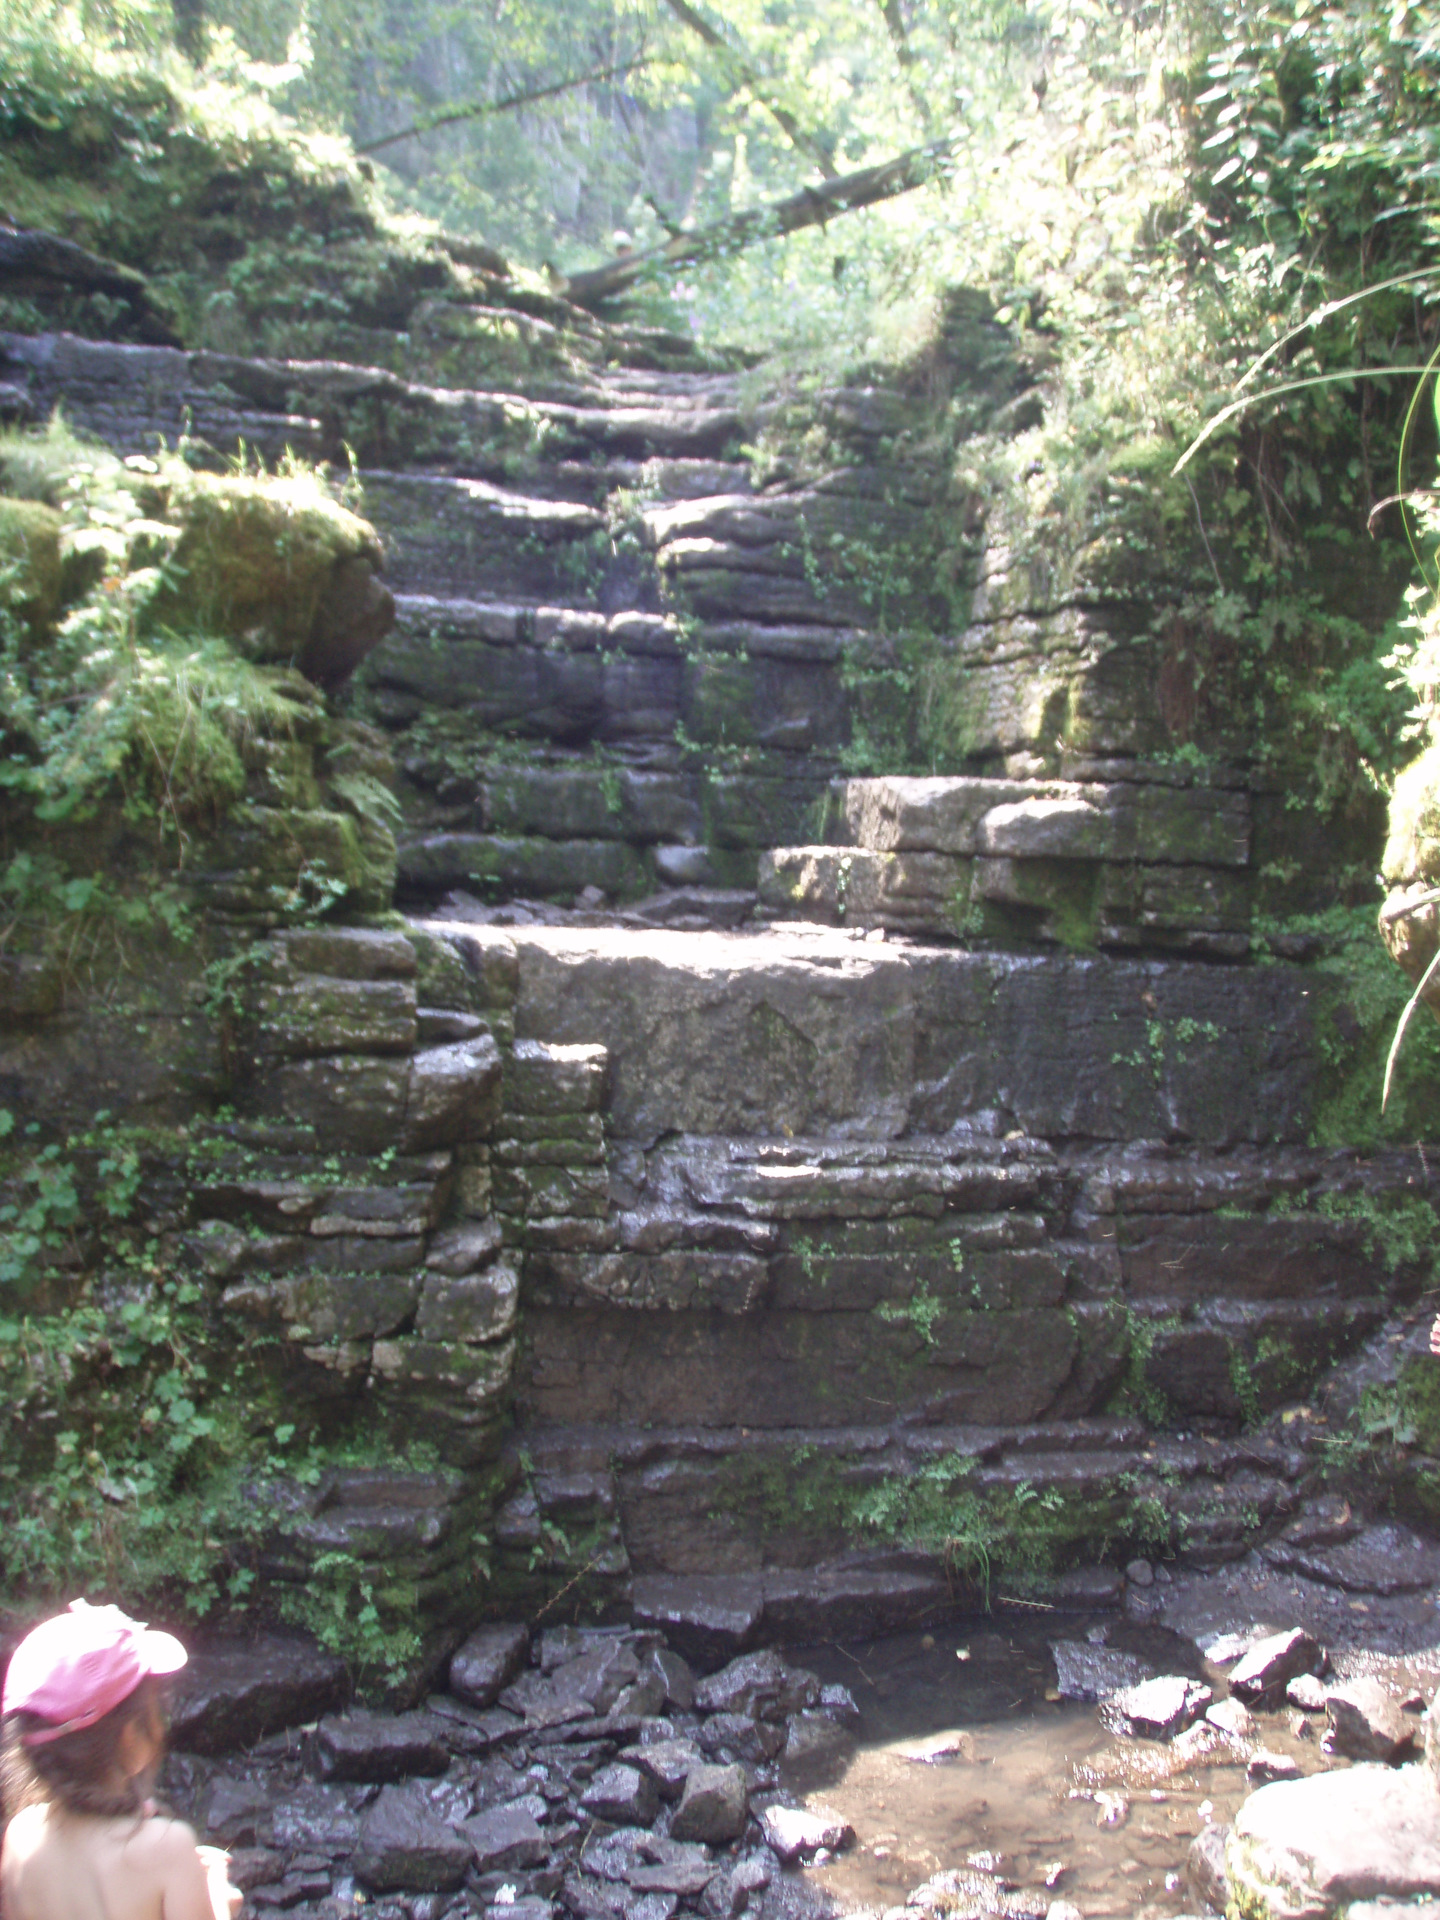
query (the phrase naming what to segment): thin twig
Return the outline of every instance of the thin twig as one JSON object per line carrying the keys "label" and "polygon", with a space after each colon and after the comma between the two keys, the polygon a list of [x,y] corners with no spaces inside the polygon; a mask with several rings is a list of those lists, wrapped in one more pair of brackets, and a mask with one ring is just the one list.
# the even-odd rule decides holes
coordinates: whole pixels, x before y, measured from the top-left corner
{"label": "thin twig", "polygon": [[538,88],[503,97],[494,101],[472,103],[460,108],[422,117],[405,128],[354,148],[358,155],[365,156],[397,143],[462,121],[507,111],[549,98],[583,85],[622,77],[651,63],[654,56],[643,54],[624,64],[599,69]]}
{"label": "thin twig", "polygon": [[1192,480],[1187,471],[1186,479],[1194,506],[1197,523],[1208,560],[1215,578],[1217,586],[1223,593],[1224,585],[1208,537],[1199,500]]}
{"label": "thin twig", "polygon": [[1388,1101],[1394,1069],[1402,1039],[1410,1018],[1432,977],[1440,966],[1440,946],[1436,951],[1402,1013],[1388,1054],[1382,1093],[1382,1114]]}
{"label": "thin twig", "polygon": [[545,1614],[560,1603],[568,1592],[578,1584],[597,1564],[601,1556],[597,1553],[583,1566],[537,1611],[532,1624],[538,1624]]}
{"label": "thin twig", "polygon": [[848,1659],[855,1665],[867,1684],[874,1688],[876,1683],[857,1658],[837,1642],[832,1641],[829,1644],[844,1657]]}

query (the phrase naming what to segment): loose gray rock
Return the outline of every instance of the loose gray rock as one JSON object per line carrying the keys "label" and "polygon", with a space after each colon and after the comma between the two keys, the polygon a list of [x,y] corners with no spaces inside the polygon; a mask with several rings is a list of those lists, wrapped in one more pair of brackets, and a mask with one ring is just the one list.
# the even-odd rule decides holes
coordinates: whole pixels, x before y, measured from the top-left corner
{"label": "loose gray rock", "polygon": [[1308,1713],[1324,1712],[1328,1692],[1322,1681],[1312,1674],[1301,1674],[1290,1680],[1285,1687],[1285,1698],[1288,1704]]}
{"label": "loose gray rock", "polygon": [[1240,1701],[1233,1699],[1222,1699],[1211,1704],[1205,1711],[1205,1720],[1234,1740],[1243,1741],[1258,1738],[1258,1725],[1254,1717]]}
{"label": "loose gray rock", "polygon": [[663,1647],[654,1651],[649,1657],[650,1665],[659,1676],[665,1688],[664,1706],[679,1711],[688,1711],[693,1707],[695,1699],[695,1677],[687,1662],[677,1653]]}
{"label": "loose gray rock", "polygon": [[780,1719],[817,1703],[821,1690],[817,1677],[806,1670],[789,1667],[779,1655],[768,1649],[735,1659],[722,1670],[700,1682],[695,1691],[695,1705],[701,1712],[748,1716],[754,1719]]}
{"label": "loose gray rock", "polygon": [[757,1637],[764,1605],[763,1586],[758,1576],[751,1574],[712,1576],[642,1576],[633,1582],[631,1612],[637,1624],[658,1628],[687,1660],[704,1669],[715,1668]]}
{"label": "loose gray rock", "polygon": [[855,1841],[854,1829],[838,1815],[806,1809],[773,1805],[765,1809],[761,1822],[766,1842],[785,1865],[793,1865],[823,1849],[832,1852],[841,1851]]}
{"label": "loose gray rock", "polygon": [[462,1830],[472,1852],[476,1866],[482,1872],[493,1869],[520,1869],[544,1865],[548,1850],[545,1836],[530,1809],[512,1802],[487,1810],[464,1822]]}
{"label": "loose gray rock", "polygon": [[631,1766],[617,1763],[606,1767],[596,1774],[581,1799],[581,1808],[594,1816],[620,1826],[649,1826],[658,1815],[660,1798],[656,1783],[649,1774]]}
{"label": "loose gray rock", "polygon": [[1202,1829],[1191,1842],[1186,1861],[1186,1875],[1192,1890],[1203,1902],[1224,1914],[1228,1899],[1225,1854],[1230,1828],[1225,1826],[1211,1826]]}
{"label": "loose gray rock", "polygon": [[701,1765],[692,1769],[686,1779],[683,1795],[671,1822],[671,1835],[675,1840],[697,1842],[709,1845],[723,1845],[739,1837],[744,1829],[748,1808],[747,1784],[744,1769],[738,1765],[721,1766]]}
{"label": "loose gray rock", "polygon": [[1101,1719],[1113,1730],[1128,1736],[1161,1740],[1170,1739],[1202,1715],[1212,1702],[1212,1690],[1207,1686],[1182,1676],[1159,1676],[1113,1695],[1101,1705]]}
{"label": "loose gray rock", "polygon": [[419,1788],[387,1784],[366,1811],[361,1822],[354,1862],[356,1877],[372,1891],[447,1891],[460,1885],[471,1860],[471,1843],[437,1817]]}
{"label": "loose gray rock", "polygon": [[1073,1641],[1052,1642],[1050,1650],[1056,1666],[1057,1688],[1062,1699],[1097,1703],[1120,1691],[1154,1677],[1154,1668],[1137,1656],[1103,1646]]}
{"label": "loose gray rock", "polygon": [[1402,1712],[1398,1703],[1374,1677],[1360,1677],[1330,1690],[1326,1695],[1327,1729],[1322,1744],[1324,1751],[1357,1760],[1392,1764],[1410,1751],[1414,1744],[1415,1726]]}
{"label": "loose gray rock", "polygon": [[213,1843],[228,1847],[255,1840],[257,1821],[270,1810],[270,1795],[260,1782],[234,1779],[220,1774],[213,1781],[204,1824],[206,1838]]}
{"label": "loose gray rock", "polygon": [[685,1843],[634,1828],[621,1828],[588,1841],[581,1854],[581,1867],[604,1881],[621,1882],[640,1893],[665,1893],[688,1897],[701,1893],[719,1869],[702,1845]]}
{"label": "loose gray rock", "polygon": [[790,1718],[783,1754],[786,1764],[793,1768],[817,1771],[841,1766],[853,1752],[855,1743],[849,1731],[826,1713],[819,1711],[804,1711]]}
{"label": "loose gray rock", "polygon": [[1357,1900],[1407,1900],[1440,1896],[1440,1796],[1426,1767],[1400,1768],[1364,1764],[1260,1788],[1239,1808],[1225,1855],[1232,1904],[1256,1920],[1294,1920],[1297,1915],[1329,1915]]}
{"label": "loose gray rock", "polygon": [[1247,1763],[1247,1776],[1252,1783],[1261,1783],[1299,1779],[1301,1772],[1299,1763],[1291,1756],[1261,1748],[1252,1753]]}
{"label": "loose gray rock", "polygon": [[844,1685],[833,1684],[822,1687],[819,1703],[820,1710],[852,1732],[858,1732],[862,1716],[852,1693]]}
{"label": "loose gray rock", "polygon": [[649,1776],[664,1800],[677,1800],[683,1792],[686,1779],[691,1771],[703,1763],[699,1747],[686,1740],[666,1740],[626,1749],[621,1757],[626,1764],[637,1768]]}
{"label": "loose gray rock", "polygon": [[502,1691],[521,1670],[529,1652],[529,1632],[523,1626],[512,1624],[484,1625],[469,1635],[451,1659],[449,1674],[450,1692],[478,1708],[489,1708],[497,1702]]}
{"label": "loose gray rock", "polygon": [[761,1893],[771,1884],[772,1868],[770,1856],[762,1852],[747,1856],[739,1861],[728,1871],[718,1873],[706,1888],[701,1902],[709,1920],[731,1920],[747,1903],[751,1895]]}
{"label": "loose gray rock", "polygon": [[1142,1558],[1136,1558],[1126,1565],[1125,1574],[1127,1581],[1136,1586],[1149,1588],[1154,1582],[1154,1572],[1150,1563]]}
{"label": "loose gray rock", "polygon": [[717,1713],[708,1718],[698,1730],[697,1740],[707,1757],[725,1753],[755,1766],[778,1756],[785,1743],[786,1729],[771,1722],[754,1720],[743,1715]]}
{"label": "loose gray rock", "polygon": [[435,1721],[421,1712],[393,1715],[358,1711],[342,1716],[331,1716],[319,1721],[310,1744],[310,1762],[319,1779],[385,1783],[416,1776],[445,1774],[450,1758]]}
{"label": "loose gray rock", "polygon": [[1229,1682],[1232,1694],[1249,1704],[1277,1703],[1290,1680],[1301,1674],[1318,1675],[1324,1671],[1327,1656],[1311,1635],[1298,1628],[1264,1638],[1250,1647],[1230,1673]]}

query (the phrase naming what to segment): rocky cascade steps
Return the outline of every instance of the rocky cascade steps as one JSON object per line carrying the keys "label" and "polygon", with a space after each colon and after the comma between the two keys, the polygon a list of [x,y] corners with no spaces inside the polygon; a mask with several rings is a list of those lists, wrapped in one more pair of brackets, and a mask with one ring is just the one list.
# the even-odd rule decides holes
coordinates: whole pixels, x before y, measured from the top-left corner
{"label": "rocky cascade steps", "polygon": [[[571,1597],[674,1635],[721,1630],[731,1644],[907,1624],[982,1594],[991,1564],[1033,1577],[1142,1546],[1206,1567],[1289,1520],[1326,1437],[1322,1415],[1274,1421],[1414,1305],[1420,1271],[1373,1231],[1376,1215],[1433,1191],[1424,1153],[1316,1149],[1341,986],[1251,939],[1250,903],[1284,807],[1242,770],[1194,778],[1156,748],[1153,688],[1128,672],[1119,611],[1037,603],[977,522],[968,539],[974,619],[947,642],[977,693],[973,772],[948,778],[843,777],[858,742],[911,702],[893,620],[844,554],[895,537],[934,500],[934,477],[897,469],[887,449],[915,403],[879,385],[836,388],[812,402],[837,457],[823,473],[760,465],[752,444],[778,406],[747,377],[623,328],[576,333],[506,314],[531,363],[376,365],[273,361],[46,336],[0,340],[10,412],[65,417],[128,455],[167,441],[340,461],[352,447],[397,598],[397,627],[366,664],[355,701],[390,738],[402,808],[395,898],[407,922],[287,930],[250,907],[233,1035],[181,1040],[164,982],[151,1026],[110,1033],[100,1011],[11,1016],[3,1067],[34,1111],[74,1117],[145,1069],[147,1110],[194,1126],[162,1215],[238,1329],[283,1335],[287,1393],[323,1420],[372,1410],[439,1449],[434,1469],[353,1467],[301,1488],[261,1567],[283,1584],[329,1553],[406,1587],[425,1620],[430,1668],[482,1606]],[[976,363],[976,409],[999,420],[1015,386]]]}

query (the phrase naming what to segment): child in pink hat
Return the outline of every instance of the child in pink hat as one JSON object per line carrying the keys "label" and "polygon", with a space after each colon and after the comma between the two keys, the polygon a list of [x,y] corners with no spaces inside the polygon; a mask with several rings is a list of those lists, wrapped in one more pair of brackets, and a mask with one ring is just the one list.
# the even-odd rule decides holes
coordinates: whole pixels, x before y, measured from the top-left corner
{"label": "child in pink hat", "polygon": [[0,1888],[6,1920],[234,1920],[242,1896],[227,1883],[225,1853],[198,1845],[189,1826],[156,1813],[149,1794],[163,1757],[166,1733],[161,1681],[185,1665],[186,1651],[173,1636],[146,1628],[112,1606],[93,1607],[77,1599],[66,1613],[42,1623],[21,1642],[11,1659],[3,1690],[3,1792],[8,1823],[0,1856]]}

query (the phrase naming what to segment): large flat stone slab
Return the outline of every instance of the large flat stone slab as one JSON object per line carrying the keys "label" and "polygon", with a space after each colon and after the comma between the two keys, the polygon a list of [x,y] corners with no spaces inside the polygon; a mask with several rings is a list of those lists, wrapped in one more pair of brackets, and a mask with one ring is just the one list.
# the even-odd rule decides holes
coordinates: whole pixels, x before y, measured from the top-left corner
{"label": "large flat stone slab", "polygon": [[1440,1895],[1440,1793],[1428,1768],[1418,1766],[1396,1769],[1368,1764],[1262,1788],[1240,1807],[1227,1848],[1226,1863],[1233,1906],[1254,1920],[1322,1920],[1360,1900],[1406,1900]]}

